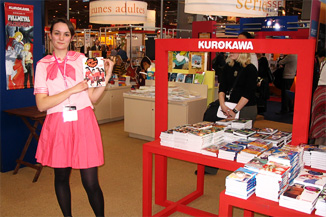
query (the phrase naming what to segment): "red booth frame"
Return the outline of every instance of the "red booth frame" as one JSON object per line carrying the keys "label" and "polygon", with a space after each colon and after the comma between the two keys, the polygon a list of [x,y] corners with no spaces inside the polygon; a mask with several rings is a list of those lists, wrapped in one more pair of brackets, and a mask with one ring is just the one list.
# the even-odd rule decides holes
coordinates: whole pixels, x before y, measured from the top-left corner
{"label": "red booth frame", "polygon": [[[152,216],[152,169],[152,154],[155,154],[155,194],[155,203],[161,205],[166,205],[168,201],[166,199],[167,185],[166,181],[167,173],[167,161],[166,157],[172,157],[183,160],[192,162],[196,162],[191,160],[191,156],[186,157],[182,157],[182,151],[169,154],[169,148],[160,148],[159,141],[160,132],[167,130],[168,122],[168,51],[186,51],[209,52],[235,52],[258,53],[271,53],[294,54],[298,54],[297,67],[297,74],[293,120],[292,135],[292,144],[297,145],[308,142],[308,137],[311,102],[311,96],[313,76],[315,45],[315,39],[242,39],[244,40],[236,39],[157,39],[155,44],[156,48],[155,55],[156,55],[155,90],[155,141],[144,144],[143,151],[143,216]],[[243,41],[245,40],[250,41],[254,50],[236,49],[203,49],[198,47],[199,42],[206,42],[213,41],[224,42]],[[203,182],[204,166],[199,164],[198,168],[197,187],[201,193],[203,189]],[[229,167],[225,161],[224,164],[225,169],[235,169],[235,162],[229,161]],[[183,210],[187,210],[188,215],[194,212],[194,216],[197,212],[190,207],[181,206]],[[191,201],[198,197],[198,195],[191,197],[191,195],[179,201]],[[197,156],[201,159],[197,162],[204,162],[206,161],[205,157],[194,154],[193,159]],[[173,212],[168,210],[165,214]]]}

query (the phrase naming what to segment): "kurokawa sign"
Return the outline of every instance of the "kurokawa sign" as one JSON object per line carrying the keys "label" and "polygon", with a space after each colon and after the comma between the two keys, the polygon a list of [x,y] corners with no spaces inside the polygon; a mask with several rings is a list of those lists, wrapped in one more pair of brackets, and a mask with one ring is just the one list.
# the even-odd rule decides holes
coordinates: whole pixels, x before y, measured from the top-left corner
{"label": "kurokawa sign", "polygon": [[89,15],[91,23],[106,24],[137,24],[146,22],[147,14],[147,3],[140,1],[124,1],[102,0],[96,1],[90,1]]}
{"label": "kurokawa sign", "polygon": [[231,40],[233,41],[228,41],[222,40],[224,41],[198,41],[198,49],[221,49],[240,50],[254,50],[253,45],[251,41],[243,40],[237,41]]}

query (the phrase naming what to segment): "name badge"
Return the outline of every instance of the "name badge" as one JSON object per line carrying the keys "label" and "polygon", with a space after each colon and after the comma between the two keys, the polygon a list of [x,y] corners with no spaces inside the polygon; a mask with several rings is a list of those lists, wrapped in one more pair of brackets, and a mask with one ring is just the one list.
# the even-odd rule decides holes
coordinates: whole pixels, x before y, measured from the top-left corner
{"label": "name badge", "polygon": [[63,116],[64,122],[75,121],[79,120],[78,119],[77,111],[76,106],[64,106],[63,112]]}

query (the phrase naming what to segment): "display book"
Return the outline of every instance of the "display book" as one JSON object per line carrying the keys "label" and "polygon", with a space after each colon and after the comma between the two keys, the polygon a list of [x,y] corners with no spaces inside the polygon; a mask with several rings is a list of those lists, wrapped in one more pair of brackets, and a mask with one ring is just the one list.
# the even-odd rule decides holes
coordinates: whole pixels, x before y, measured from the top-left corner
{"label": "display book", "polygon": [[[325,186],[326,182],[326,173],[311,170],[307,169],[303,169],[299,174],[294,180],[293,184],[288,187],[280,197],[279,201],[279,205],[285,207],[303,212],[310,214],[315,207],[318,200],[323,197],[321,194]],[[326,211],[326,208],[324,208],[325,204],[322,199],[320,199],[318,206],[320,212]]]}
{"label": "display book", "polygon": [[249,198],[255,191],[256,182],[256,178],[257,172],[241,167],[226,177],[226,181],[225,183],[226,189],[225,194],[245,199]]}
{"label": "display book", "polygon": [[168,75],[168,81],[174,82],[189,83],[199,84],[203,84],[205,76],[205,72],[204,71],[202,72],[197,72],[193,74],[178,73],[174,72],[169,72]]}
{"label": "display book", "polygon": [[[189,124],[175,127],[175,128],[167,130],[168,131],[161,132],[160,137],[161,141],[160,142],[161,145],[176,148],[193,152],[202,153],[202,149],[211,146],[212,144],[221,143],[222,139],[223,130],[225,126],[218,125],[212,122],[203,121],[195,124]],[[206,151],[210,149],[209,147]]]}
{"label": "display book", "polygon": [[83,71],[84,79],[87,81],[88,87],[92,88],[93,87],[97,87],[106,86],[105,79],[106,73],[105,75],[104,62],[103,57],[96,57],[90,58],[84,57],[83,60]]}

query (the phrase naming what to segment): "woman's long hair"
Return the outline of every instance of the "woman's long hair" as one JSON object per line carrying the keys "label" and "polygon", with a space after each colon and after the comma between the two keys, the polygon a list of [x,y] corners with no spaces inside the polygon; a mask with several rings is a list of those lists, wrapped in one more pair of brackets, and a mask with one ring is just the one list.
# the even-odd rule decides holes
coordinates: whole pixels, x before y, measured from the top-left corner
{"label": "woman's long hair", "polygon": [[234,61],[238,62],[242,65],[241,66],[245,67],[251,63],[250,53],[239,53],[238,59],[234,60],[229,57],[227,58],[226,62],[227,62],[229,66],[234,66]]}

